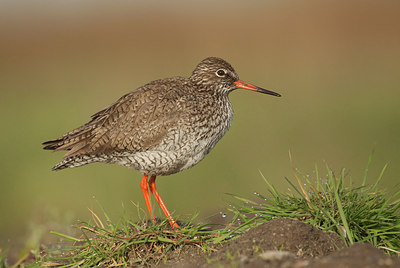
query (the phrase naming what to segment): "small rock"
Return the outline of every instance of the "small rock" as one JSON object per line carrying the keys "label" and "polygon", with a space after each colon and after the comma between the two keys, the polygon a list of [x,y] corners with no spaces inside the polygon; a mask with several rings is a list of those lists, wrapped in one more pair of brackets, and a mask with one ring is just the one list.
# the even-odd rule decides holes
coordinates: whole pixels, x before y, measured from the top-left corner
{"label": "small rock", "polygon": [[260,258],[264,260],[265,261],[280,261],[285,258],[286,259],[290,258],[293,259],[295,258],[295,255],[287,251],[280,251],[268,250],[261,254],[260,253]]}

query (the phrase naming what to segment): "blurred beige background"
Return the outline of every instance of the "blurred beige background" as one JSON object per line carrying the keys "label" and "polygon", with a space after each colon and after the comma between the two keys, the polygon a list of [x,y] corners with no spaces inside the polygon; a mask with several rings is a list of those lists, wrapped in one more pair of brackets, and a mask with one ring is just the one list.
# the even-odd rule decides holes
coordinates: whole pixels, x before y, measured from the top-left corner
{"label": "blurred beige background", "polygon": [[246,91],[234,91],[230,97],[235,110],[235,117],[230,131],[200,164],[182,173],[158,179],[157,187],[171,211],[184,218],[200,211],[199,221],[207,221],[208,217],[226,209],[229,192],[252,199],[254,191],[266,193],[266,187],[260,175],[259,170],[281,191],[289,188],[283,177],[293,178],[288,157],[290,148],[296,166],[305,174],[311,174],[315,163],[321,166],[321,175],[324,160],[338,172],[343,166],[354,181],[360,182],[370,151],[376,149],[368,180],[374,181],[385,163],[390,163],[381,186],[390,189],[397,184],[400,171],[400,65],[400,1],[202,1],[201,5],[178,1],[1,1],[0,6],[0,114],[1,118],[0,161],[0,248],[24,246],[41,226],[63,232],[79,220],[88,221],[90,217],[87,206],[100,213],[98,201],[116,221],[123,213],[122,202],[135,218],[137,213],[132,201],[145,208],[140,186],[141,173],[116,166],[97,164],[56,172],[50,170],[64,154],[42,151],[41,142],[54,138],[88,121],[90,115],[107,106],[124,94],[152,80],[179,75],[188,77],[199,61],[208,56],[222,57],[232,64],[242,80],[279,92],[284,97],[278,98]]}

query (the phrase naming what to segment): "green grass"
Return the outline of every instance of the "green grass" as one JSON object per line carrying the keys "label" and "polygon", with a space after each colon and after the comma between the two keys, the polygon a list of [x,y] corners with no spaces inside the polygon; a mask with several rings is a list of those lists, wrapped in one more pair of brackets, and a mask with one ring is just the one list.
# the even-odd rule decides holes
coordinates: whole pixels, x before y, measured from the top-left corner
{"label": "green grass", "polygon": [[366,180],[371,156],[361,185],[355,186],[351,178],[346,177],[344,168],[337,176],[326,164],[327,177],[321,179],[319,168],[315,166],[313,182],[307,175],[300,179],[297,169],[292,169],[299,185],[297,186],[287,179],[290,188],[288,193],[281,193],[263,177],[268,188],[269,195],[255,194],[262,200],[262,204],[235,196],[238,200],[245,201],[244,204],[233,204],[232,211],[238,219],[245,223],[252,222],[256,224],[278,218],[283,218],[297,219],[328,232],[335,232],[339,234],[348,246],[358,242],[367,242],[383,250],[390,255],[400,255],[400,201],[399,197],[400,189],[390,194],[383,190],[378,189],[378,185],[384,175],[386,164],[379,175],[372,185],[367,185]]}
{"label": "green grass", "polygon": [[[79,234],[72,236],[56,232],[52,232],[64,240],[62,249],[48,249],[44,251],[32,251],[30,255],[35,255],[36,262],[28,267],[50,266],[67,267],[83,267],[102,266],[113,267],[138,265],[149,266],[161,263],[170,258],[174,252],[179,252],[191,247],[198,251],[207,252],[213,251],[216,245],[236,237],[257,225],[272,219],[283,218],[297,219],[328,232],[337,232],[348,246],[358,242],[368,242],[391,255],[400,255],[400,201],[398,197],[400,190],[390,194],[377,188],[383,176],[386,165],[372,185],[367,185],[366,180],[371,159],[370,157],[362,182],[358,187],[346,174],[344,168],[337,175],[326,165],[326,177],[321,178],[319,168],[315,165],[314,178],[307,175],[302,175],[293,167],[294,176],[298,186],[288,179],[286,181],[290,187],[288,193],[281,193],[262,176],[266,184],[267,195],[256,193],[261,202],[256,202],[238,196],[232,195],[239,203],[232,203],[229,209],[233,216],[231,221],[225,228],[195,223],[196,214],[186,223],[180,223],[181,229],[171,229],[167,220],[154,223],[146,221],[132,222],[128,216],[123,216],[117,223],[113,223],[103,209],[102,218],[92,211],[92,222],[83,223],[76,227]],[[0,267],[5,267],[5,253],[0,251]],[[17,262],[23,268],[26,255]]]}
{"label": "green grass", "polygon": [[123,217],[117,224],[112,223],[105,212],[103,211],[105,222],[98,217],[95,213],[91,211],[93,218],[93,223],[85,223],[77,227],[81,232],[81,236],[77,237],[67,235],[56,232],[52,233],[57,235],[68,241],[70,245],[59,250],[48,250],[46,255],[37,264],[43,266],[57,265],[59,267],[91,267],[95,266],[114,267],[124,267],[136,265],[148,266],[158,264],[167,259],[167,254],[173,251],[180,250],[186,246],[192,246],[201,251],[213,251],[208,245],[215,240],[215,232],[210,230],[209,226],[201,224],[191,224],[195,217],[186,224],[179,223],[182,228],[176,229],[171,229],[167,220],[160,221],[154,224],[148,221],[132,222],[127,217]]}

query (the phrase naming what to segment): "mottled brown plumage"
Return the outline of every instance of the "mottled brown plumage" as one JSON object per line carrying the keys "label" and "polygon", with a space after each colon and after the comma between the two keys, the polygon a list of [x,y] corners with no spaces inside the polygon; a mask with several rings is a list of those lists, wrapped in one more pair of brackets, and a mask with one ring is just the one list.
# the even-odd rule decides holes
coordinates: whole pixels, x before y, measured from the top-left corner
{"label": "mottled brown plumage", "polygon": [[[233,110],[227,95],[236,88],[242,88],[278,96],[279,94],[248,84],[240,80],[238,76],[230,64],[220,58],[210,57],[202,61],[195,69],[189,78],[175,77],[153,81],[123,96],[113,104],[93,115],[91,120],[84,125],[65,134],[60,138],[43,143],[45,149],[57,151],[67,150],[63,160],[52,169],[57,170],[79,166],[94,162],[114,163],[141,171],[144,175],[141,185],[150,214],[154,219],[149,202],[147,183],[166,215],[170,218],[171,226],[179,227],[171,217],[155,188],[155,176],[172,174],[191,167],[204,158],[229,128],[233,115]],[[152,176],[148,183],[147,176]]]}

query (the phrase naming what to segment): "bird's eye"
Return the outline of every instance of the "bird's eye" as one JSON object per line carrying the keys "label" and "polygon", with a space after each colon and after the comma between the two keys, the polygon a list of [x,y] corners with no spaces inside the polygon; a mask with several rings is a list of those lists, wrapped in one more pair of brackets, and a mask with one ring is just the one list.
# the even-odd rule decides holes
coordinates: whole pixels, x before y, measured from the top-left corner
{"label": "bird's eye", "polygon": [[220,70],[217,70],[216,75],[220,77],[222,77],[226,75],[226,71],[222,69],[218,69]]}

